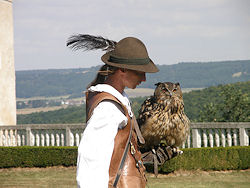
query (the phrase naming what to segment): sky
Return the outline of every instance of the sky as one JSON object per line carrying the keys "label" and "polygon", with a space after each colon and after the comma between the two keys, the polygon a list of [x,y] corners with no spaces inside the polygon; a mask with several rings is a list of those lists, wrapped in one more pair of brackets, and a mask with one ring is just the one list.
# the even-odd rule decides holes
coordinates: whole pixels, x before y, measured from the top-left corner
{"label": "sky", "polygon": [[16,70],[56,69],[77,68],[85,68],[103,64],[100,58],[104,51],[73,51],[66,47],[66,42],[69,37],[74,34],[88,34],[102,36],[117,42],[123,38],[130,36],[136,37],[143,41],[147,48],[150,58],[157,64],[176,64],[180,62],[200,62],[250,59],[250,0],[111,0],[107,1],[99,0],[13,0],[14,41],[15,67]]}

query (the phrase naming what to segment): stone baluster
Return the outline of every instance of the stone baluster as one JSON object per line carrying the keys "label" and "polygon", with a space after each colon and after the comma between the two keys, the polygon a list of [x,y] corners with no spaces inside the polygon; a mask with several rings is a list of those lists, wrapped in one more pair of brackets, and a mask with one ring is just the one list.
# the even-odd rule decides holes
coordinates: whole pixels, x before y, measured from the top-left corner
{"label": "stone baluster", "polygon": [[231,130],[229,129],[227,129],[227,142],[229,147],[233,146],[232,145],[232,141]]}
{"label": "stone baluster", "polygon": [[74,135],[71,131],[70,134],[70,146],[74,146]]}
{"label": "stone baluster", "polygon": [[207,147],[207,136],[206,129],[202,129],[203,141],[204,147]]}
{"label": "stone baluster", "polygon": [[74,136],[69,127],[67,127],[66,130],[66,146],[74,146]]}
{"label": "stone baluster", "polygon": [[17,130],[14,130],[14,136],[13,134],[14,138],[14,142],[13,142],[15,147],[16,145],[17,147]]}
{"label": "stone baluster", "polygon": [[215,129],[215,143],[216,147],[219,147],[220,145],[220,141],[218,129]]}
{"label": "stone baluster", "polygon": [[43,131],[41,134],[41,146],[45,146],[45,137]]}
{"label": "stone baluster", "polygon": [[51,146],[55,146],[55,139],[54,132],[51,132],[51,136],[50,134],[51,138]]}
{"label": "stone baluster", "polygon": [[5,142],[4,146],[9,146],[9,139],[8,130],[5,130]]}
{"label": "stone baluster", "polygon": [[6,135],[4,133],[2,136],[3,146],[7,146],[7,144]]}
{"label": "stone baluster", "polygon": [[193,129],[192,130],[192,136],[193,140],[192,138],[193,143],[192,143],[194,148],[200,148],[201,146],[201,135],[199,131],[199,129],[195,129],[197,128]]}
{"label": "stone baluster", "polygon": [[24,146],[26,145],[26,141],[25,136],[26,135],[22,134],[21,139],[23,140],[21,141],[23,146]]}
{"label": "stone baluster", "polygon": [[182,148],[185,148],[185,145],[186,141],[184,141],[182,145]]}
{"label": "stone baluster", "polygon": [[45,134],[46,142],[46,146],[50,146],[50,139],[49,132],[47,130]]}
{"label": "stone baluster", "polygon": [[76,146],[78,146],[80,141],[79,134],[77,133],[75,134]]}
{"label": "stone baluster", "polygon": [[60,137],[58,133],[56,133],[56,146],[60,146]]}
{"label": "stone baluster", "polygon": [[237,129],[233,129],[233,142],[234,146],[237,146],[238,145],[237,140]]}
{"label": "stone baluster", "polygon": [[221,136],[222,146],[225,147],[226,145],[226,139],[224,138],[226,138],[225,134],[225,130],[223,128],[221,131]]}
{"label": "stone baluster", "polygon": [[211,129],[209,129],[209,141],[210,147],[214,147],[214,141],[213,134],[213,130]]}
{"label": "stone baluster", "polygon": [[7,146],[11,146],[11,137],[8,130],[5,130],[8,132],[7,137]]}
{"label": "stone baluster", "polygon": [[36,146],[40,146],[40,137],[38,132],[37,131],[35,138],[36,142]]}
{"label": "stone baluster", "polygon": [[31,128],[30,127],[26,127],[26,135],[25,139],[26,137],[26,142],[27,146],[31,146],[31,138],[30,140],[31,132]]}
{"label": "stone baluster", "polygon": [[11,128],[9,131],[9,146],[14,146],[13,143],[13,130]]}
{"label": "stone baluster", "polygon": [[17,136],[14,130],[12,137],[11,141],[12,139],[12,146],[17,146]]}
{"label": "stone baluster", "polygon": [[187,147],[190,148],[191,146],[191,137],[189,133],[187,140]]}
{"label": "stone baluster", "polygon": [[35,136],[32,130],[31,129],[30,136],[30,142],[31,146],[34,146],[35,144]]}
{"label": "stone baluster", "polygon": [[22,142],[21,144],[21,135],[19,133],[17,136],[17,146],[21,146]]}
{"label": "stone baluster", "polygon": [[64,139],[64,135],[65,134],[61,133],[61,146],[65,146]]}
{"label": "stone baluster", "polygon": [[240,146],[248,146],[249,144],[249,137],[247,131],[248,130],[244,128],[240,128]]}

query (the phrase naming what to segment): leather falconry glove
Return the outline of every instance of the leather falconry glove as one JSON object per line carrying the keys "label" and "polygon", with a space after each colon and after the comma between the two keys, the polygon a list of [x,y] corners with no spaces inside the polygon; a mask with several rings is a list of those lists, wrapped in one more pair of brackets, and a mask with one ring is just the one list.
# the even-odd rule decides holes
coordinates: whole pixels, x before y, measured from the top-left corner
{"label": "leather falconry glove", "polygon": [[142,154],[142,158],[143,164],[154,164],[154,173],[157,178],[158,174],[158,165],[162,165],[167,161],[177,156],[182,154],[184,152],[174,147],[168,146],[163,145],[165,144],[161,144],[155,149],[151,149],[153,150],[143,153]]}

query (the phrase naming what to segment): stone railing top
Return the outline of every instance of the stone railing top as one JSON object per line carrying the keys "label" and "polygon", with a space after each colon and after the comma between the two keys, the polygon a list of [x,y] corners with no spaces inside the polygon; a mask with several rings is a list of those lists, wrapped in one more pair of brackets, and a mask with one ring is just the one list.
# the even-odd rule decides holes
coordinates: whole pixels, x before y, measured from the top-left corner
{"label": "stone railing top", "polygon": [[87,126],[86,125],[85,123],[81,124],[30,124],[16,125],[4,126],[0,126],[0,129],[24,129],[28,128],[35,129],[64,129],[68,128],[79,129],[83,129]]}
{"label": "stone railing top", "polygon": [[[4,126],[0,126],[0,129],[24,129],[28,128],[35,129],[64,129],[68,128],[73,129],[83,129],[87,126],[86,125],[85,123],[82,123],[78,124],[30,124],[14,125]],[[192,122],[190,126],[192,127],[190,128],[215,128],[213,129],[220,128],[250,128],[250,122]]]}
{"label": "stone railing top", "polygon": [[214,129],[219,128],[250,128],[250,122],[198,122],[194,123],[191,123],[191,128],[216,128]]}

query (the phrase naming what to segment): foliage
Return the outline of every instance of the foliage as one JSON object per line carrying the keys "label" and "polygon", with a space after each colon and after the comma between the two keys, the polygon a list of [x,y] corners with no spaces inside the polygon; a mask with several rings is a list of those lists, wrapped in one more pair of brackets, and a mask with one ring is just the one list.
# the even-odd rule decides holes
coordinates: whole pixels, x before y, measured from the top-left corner
{"label": "foliage", "polygon": [[183,149],[184,153],[181,155],[167,162],[160,168],[160,172],[167,173],[177,170],[198,170],[196,169],[203,170],[233,170],[248,169],[250,166],[250,158],[245,157],[250,155],[250,146],[236,146],[232,147],[227,147],[205,148],[195,148]]}
{"label": "foliage", "polygon": [[20,115],[17,116],[17,123],[20,124],[48,124],[67,123],[84,123],[86,119],[86,110],[84,106],[82,104],[81,106],[77,106],[69,107],[65,109],[62,108],[62,109],[52,111],[44,112],[38,112],[30,114]]}
{"label": "foliage", "polygon": [[[249,102],[250,92],[250,81],[246,82],[242,82],[233,84],[225,85],[221,85],[217,87],[210,87],[205,89],[183,94],[183,97],[185,105],[185,112],[191,121],[203,121],[207,122],[218,121],[234,121],[250,122],[250,112]],[[18,115],[17,120],[18,124],[47,124],[54,123],[52,124],[61,123],[84,123],[86,118],[85,107],[83,105],[79,107],[69,107],[65,109],[56,110],[54,111],[34,113],[25,115]],[[148,97],[139,97],[130,99],[132,104],[132,109],[136,116],[138,116],[138,112],[142,103]]]}
{"label": "foliage", "polygon": [[16,89],[17,97],[22,98],[28,98],[38,96],[44,96],[48,97],[52,96],[75,95],[81,95],[82,91],[86,88],[87,84],[92,81],[99,67],[93,67],[86,69],[87,68],[75,69],[60,69],[42,70],[20,71],[16,71]]}
{"label": "foliage", "polygon": [[[242,60],[240,61],[224,61],[220,62],[194,63],[182,63],[171,65],[158,65],[160,72],[153,74],[147,74],[147,82],[141,84],[139,87],[146,88],[154,88],[154,83],[167,81],[174,82],[179,82],[183,88],[201,88],[223,84],[239,82],[250,80],[250,60]],[[86,87],[94,78],[100,66],[95,67],[74,69],[43,70],[16,71],[16,95],[20,98],[26,98],[38,96],[47,96],[45,97],[55,96],[72,95],[72,97],[77,97],[82,96],[82,91],[84,91]]]}
{"label": "foliage", "polygon": [[136,117],[137,117],[139,113],[138,113],[141,106],[144,101],[144,99],[145,101],[147,97],[138,97],[130,99],[131,103],[131,106],[134,113]]}
{"label": "foliage", "polygon": [[[234,147],[230,147],[206,148],[195,148],[183,149],[184,154],[176,157],[167,162],[162,166],[160,168],[160,172],[165,173],[170,172],[181,169],[184,170],[194,170],[198,169],[203,170],[233,170],[248,169],[250,165],[250,146],[238,146]],[[22,146],[20,147],[0,147],[0,168],[19,167],[37,167],[60,166],[69,166],[76,165],[77,155],[77,147],[40,147]],[[149,171],[153,168],[148,168]]]}
{"label": "foliage", "polygon": [[238,122],[242,121],[243,122],[250,121],[249,117],[250,117],[250,85],[250,81],[245,82],[241,82],[233,84],[221,85],[215,87],[211,87],[201,90],[197,91],[193,91],[189,93],[185,93],[183,96],[185,105],[185,111],[190,119],[193,121],[203,121],[207,122],[216,121],[224,122],[227,121]]}
{"label": "foliage", "polygon": [[[241,90],[235,86],[237,85],[235,84],[233,85],[231,84],[223,86],[220,86],[220,93],[218,94],[221,99],[220,102],[216,103],[211,102],[203,105],[203,110],[201,110],[200,115],[200,121],[205,121],[209,122],[213,121],[226,122],[245,122],[250,121],[250,102],[248,94],[246,93],[243,94]],[[247,86],[249,87],[250,82],[247,82]]]}
{"label": "foliage", "polygon": [[0,147],[0,168],[19,167],[38,167],[59,166],[71,166],[76,165],[77,152],[77,148],[75,147],[51,147],[53,146],[45,147],[35,147],[25,146],[22,146],[18,147]]}
{"label": "foliage", "polygon": [[[85,123],[86,119],[86,111],[85,106],[81,105],[82,106],[77,106],[69,107],[65,109],[61,109],[52,111],[44,112],[38,112],[30,114],[22,115],[18,115],[17,118],[17,123],[20,124],[47,124],[68,123]],[[146,98],[147,97],[139,97],[131,99],[131,106],[136,116],[138,115],[138,111],[142,103]]]}

